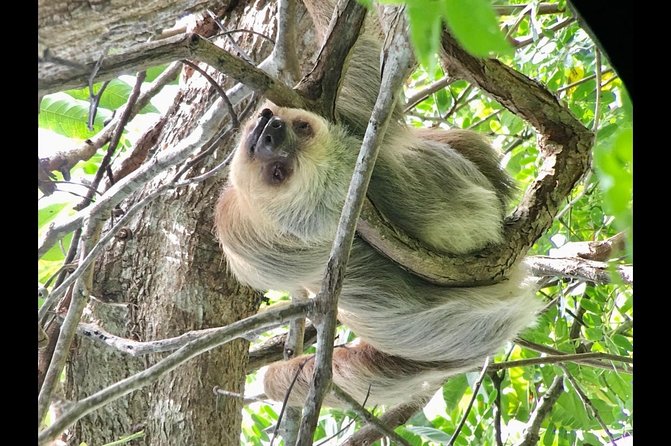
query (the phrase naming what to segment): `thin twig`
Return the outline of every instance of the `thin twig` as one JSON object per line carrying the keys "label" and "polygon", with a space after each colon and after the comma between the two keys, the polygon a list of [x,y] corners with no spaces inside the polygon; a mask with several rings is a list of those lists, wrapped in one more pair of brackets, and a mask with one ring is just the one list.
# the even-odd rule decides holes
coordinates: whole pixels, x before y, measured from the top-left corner
{"label": "thin twig", "polygon": [[[535,351],[551,355],[567,355],[572,354],[565,352],[521,338],[517,338],[514,342],[523,347]],[[612,370],[621,373],[631,374],[632,373],[630,369],[626,369],[616,364],[610,363],[604,363],[597,359],[582,359],[572,361],[580,364],[600,368],[607,370]]]}
{"label": "thin twig", "polygon": [[[140,95],[142,83],[146,77],[146,72],[137,73],[136,81],[132,91],[122,112],[119,120],[108,145],[107,151],[101,162],[97,172],[91,184],[91,188],[88,192],[84,200],[74,206],[74,210],[80,210],[89,205],[93,199],[94,193],[97,189],[103,177],[109,166],[113,155],[117,148],[125,127],[129,121],[132,114],[133,107]],[[113,184],[113,179],[110,180]]]}
{"label": "thin twig", "polygon": [[89,131],[94,131],[94,124],[95,120],[100,99],[101,99],[102,95],[107,87],[111,81],[104,81],[101,86],[97,94],[94,94],[93,89],[93,85],[89,83],[89,113],[87,123],[87,127]]}
{"label": "thin twig", "polygon": [[373,415],[361,404],[339,387],[334,384],[331,391],[339,399],[348,404],[351,409],[362,419],[374,426],[382,433],[390,438],[396,443],[406,446],[410,446],[406,440],[387,426],[379,419]]}
{"label": "thin twig", "polygon": [[558,366],[563,370],[564,374],[571,384],[575,390],[581,400],[586,407],[590,409],[594,417],[609,438],[612,446],[617,446],[615,439],[600,415],[597,409],[583,390],[577,381],[569,371],[565,365],[561,364]]}
{"label": "thin twig", "polygon": [[456,428],[447,445],[448,446],[452,446],[458,437],[466,421],[479,392],[480,388],[487,373],[489,367],[490,359],[489,355],[485,360],[485,361],[482,367],[481,372],[473,388],[473,394]]}
{"label": "thin twig", "polygon": [[215,35],[211,38],[215,38],[223,35],[227,35],[235,33],[247,33],[257,35],[265,39],[272,44],[275,45],[275,40],[269,36],[263,33],[254,30],[248,29],[232,29],[234,30],[223,31]]}
{"label": "thin twig", "polygon": [[536,365],[557,364],[565,362],[576,362],[587,359],[597,359],[621,362],[629,364],[633,364],[633,358],[629,357],[598,352],[588,352],[586,353],[582,353],[546,356],[542,357],[494,363],[489,366],[489,370],[497,370],[516,367],[524,367],[532,365]]}
{"label": "thin twig", "polygon": [[542,397],[540,402],[534,411],[531,415],[529,423],[522,439],[516,446],[536,446],[540,438],[539,432],[543,421],[547,415],[551,412],[553,406],[556,402],[563,391],[563,376],[555,376],[553,382]]}
{"label": "thin twig", "polygon": [[[306,363],[310,359],[306,359],[300,363],[292,379],[292,380],[285,393],[280,412],[278,415],[278,419],[274,429],[272,438],[269,446],[273,446],[274,441],[280,429],[283,418],[285,411],[288,407],[288,400],[295,384]],[[296,440],[294,437],[294,443],[292,443],[285,439],[285,444],[294,444]]]}
{"label": "thin twig", "polygon": [[601,66],[601,53],[599,49],[595,45],[595,73],[596,81],[595,104],[594,118],[593,122],[592,129],[595,135],[595,141],[597,137],[597,132],[599,128],[601,99],[601,81],[602,77]]}
{"label": "thin twig", "polygon": [[185,59],[181,61],[192,68],[203,76],[215,89],[219,94],[223,101],[226,107],[231,118],[232,127],[237,130],[240,126],[240,122],[231,102],[226,93],[216,80],[209,75],[205,70],[201,68],[196,64],[195,64]]}
{"label": "thin twig", "polygon": [[38,438],[40,444],[45,444],[54,439],[70,425],[95,410],[129,393],[139,389],[147,385],[199,355],[251,332],[276,326],[285,323],[293,318],[304,315],[311,309],[313,301],[307,302],[269,310],[241,320],[220,328],[205,336],[194,340],[152,366],[125,379],[113,384],[74,404],[58,418],[47,428],[40,432]]}
{"label": "thin twig", "polygon": [[[564,20],[555,24],[546,30],[550,32],[555,32],[570,25],[576,21],[576,19],[572,17]],[[519,40],[515,40],[514,45],[515,48],[520,48],[530,44],[534,42],[535,40],[533,36],[525,39]]]}
{"label": "thin twig", "polygon": [[[590,80],[595,79],[596,74],[591,74],[593,75],[586,76],[574,82],[565,85],[557,89],[555,93],[561,93],[572,88],[582,84]],[[601,72],[601,75],[614,72],[613,70],[609,68]],[[618,76],[614,76],[610,79],[616,78]]]}

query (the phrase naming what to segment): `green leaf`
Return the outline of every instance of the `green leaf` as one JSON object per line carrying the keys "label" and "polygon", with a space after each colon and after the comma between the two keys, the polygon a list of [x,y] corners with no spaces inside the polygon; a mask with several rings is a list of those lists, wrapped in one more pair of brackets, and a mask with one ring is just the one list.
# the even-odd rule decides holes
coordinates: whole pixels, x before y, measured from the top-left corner
{"label": "green leaf", "polygon": [[445,89],[443,89],[436,92],[435,97],[436,105],[439,113],[442,117],[449,110],[452,102],[451,97],[447,93]]}
{"label": "green leaf", "polygon": [[52,261],[60,261],[64,260],[66,254],[71,242],[73,233],[71,232],[64,236],[61,242],[55,244],[42,256],[41,260]]}
{"label": "green leaf", "polygon": [[425,67],[428,72],[432,72],[436,63],[436,55],[440,46],[440,40],[444,10],[444,6],[441,1],[433,0],[427,0],[422,2],[412,2],[406,4],[406,11],[410,28],[410,39],[413,45],[418,61]]}
{"label": "green leaf", "polygon": [[599,305],[588,299],[583,298],[582,300],[581,298],[580,304],[583,308],[595,314],[599,315],[603,312],[599,306]]}
{"label": "green leaf", "polygon": [[62,203],[54,203],[47,206],[38,210],[38,229],[40,229],[47,224],[57,217],[61,210],[69,203],[64,202]]}
{"label": "green leaf", "polygon": [[556,430],[553,426],[549,426],[545,431],[542,438],[542,445],[545,446],[552,446],[554,442],[556,434]]}
{"label": "green leaf", "polygon": [[[132,86],[119,79],[113,79],[106,87],[100,99],[98,106],[110,110],[115,110],[126,104],[132,91]],[[80,89],[66,91],[66,93],[76,99],[89,103],[89,91],[87,87]],[[150,102],[139,113],[160,113]],[[94,85],[94,92],[98,93],[103,83],[98,83]]]}
{"label": "green leaf", "polygon": [[445,14],[447,23],[455,37],[466,50],[477,57],[487,57],[494,53],[501,55],[509,55],[513,53],[512,48],[499,28],[498,20],[490,2],[486,0],[445,0]]}
{"label": "green leaf", "polygon": [[630,340],[625,336],[618,334],[614,334],[611,338],[612,341],[619,347],[623,349],[628,352],[634,351],[633,350],[633,346]]}
{"label": "green leaf", "polygon": [[83,140],[89,138],[102,129],[104,121],[112,117],[112,112],[104,108],[98,108],[93,131],[89,131],[87,127],[87,123],[89,111],[89,106],[88,102],[76,99],[64,93],[56,93],[56,94],[44,96],[40,104],[40,110],[38,122],[40,127],[52,130],[62,135]]}
{"label": "green leaf", "polygon": [[589,340],[595,341],[599,341],[604,338],[603,337],[603,331],[599,328],[585,327],[584,329],[586,338]]}
{"label": "green leaf", "polygon": [[358,2],[359,3],[368,9],[371,9],[373,5],[373,4],[372,0],[357,0]]}
{"label": "green leaf", "polygon": [[631,122],[625,122],[611,138],[597,143],[594,155],[595,165],[601,188],[603,192],[604,204],[607,212],[615,217],[615,226],[620,230],[626,230],[628,238],[627,248],[628,254],[633,256],[631,230],[633,222],[632,209],[633,187],[632,169],[633,153],[633,131],[631,127]]}
{"label": "green leaf", "polygon": [[444,432],[440,430],[431,427],[419,426],[406,426],[407,430],[415,434],[419,435],[432,441],[440,442],[444,443],[449,442],[450,436]]}
{"label": "green leaf", "polygon": [[450,378],[443,387],[443,397],[449,411],[457,406],[462,397],[465,391],[469,387],[466,375],[463,374]]}

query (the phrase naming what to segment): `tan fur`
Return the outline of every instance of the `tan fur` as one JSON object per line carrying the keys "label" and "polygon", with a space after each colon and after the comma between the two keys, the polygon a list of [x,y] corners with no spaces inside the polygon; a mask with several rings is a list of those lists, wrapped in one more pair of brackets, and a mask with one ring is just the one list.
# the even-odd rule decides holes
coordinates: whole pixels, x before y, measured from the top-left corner
{"label": "tan fur", "polygon": [[[307,291],[318,292],[365,128],[379,88],[378,43],[370,32],[356,45],[337,105],[338,123],[331,123],[310,112],[265,104],[258,116],[246,126],[232,162],[229,182],[216,205],[215,226],[230,268],[240,281],[258,289],[278,289],[294,293]],[[514,267],[508,279],[492,286],[467,288],[438,287],[410,274],[358,238],[354,240],[340,298],[339,319],[359,336],[361,342],[334,350],[334,382],[362,403],[370,387],[367,405],[397,403],[413,395],[434,392],[447,377],[473,368],[532,323],[539,307],[523,266]],[[499,155],[480,135],[464,130],[416,130],[404,124],[397,106],[397,114],[384,139],[367,195],[380,211],[398,227],[436,251],[453,254],[467,253],[501,242],[505,206],[514,189],[512,181],[499,166]],[[311,355],[269,365],[264,380],[267,396],[282,401],[297,372],[296,382],[288,400],[294,406],[305,402],[314,361]],[[318,24],[330,18],[331,2],[306,1]],[[327,397],[326,405],[341,405],[332,397]],[[271,122],[283,131],[271,129]]]}

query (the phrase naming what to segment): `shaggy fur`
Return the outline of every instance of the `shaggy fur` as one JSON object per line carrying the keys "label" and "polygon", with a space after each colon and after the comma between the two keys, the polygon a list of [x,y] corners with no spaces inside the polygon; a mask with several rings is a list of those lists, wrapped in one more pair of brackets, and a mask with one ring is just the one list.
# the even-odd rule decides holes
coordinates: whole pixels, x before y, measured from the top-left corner
{"label": "shaggy fur", "polygon": [[[229,181],[218,202],[214,221],[229,267],[240,281],[258,289],[279,289],[291,292],[318,292],[363,135],[379,87],[378,44],[369,31],[357,45],[337,103],[339,123],[333,124],[308,111],[264,105],[261,113],[246,126],[232,162]],[[404,401],[412,395],[434,392],[447,377],[473,368],[532,323],[539,307],[522,266],[515,267],[507,280],[494,285],[468,288],[452,288],[433,285],[405,271],[358,238],[354,242],[340,298],[339,319],[359,336],[360,342],[334,350],[334,382],[360,402],[371,388],[368,404],[391,404]],[[388,129],[368,190],[368,197],[384,215],[400,228],[437,252],[460,254],[472,252],[502,241],[502,224],[507,203],[513,191],[513,182],[499,166],[499,155],[480,135],[462,130],[418,130],[407,127],[399,117]],[[265,392],[271,399],[282,400],[301,363],[301,369],[288,403],[303,405],[315,361],[310,355],[271,364],[265,373]],[[306,2],[319,28],[330,14],[329,2]],[[339,405],[335,398],[327,398],[326,405]]]}

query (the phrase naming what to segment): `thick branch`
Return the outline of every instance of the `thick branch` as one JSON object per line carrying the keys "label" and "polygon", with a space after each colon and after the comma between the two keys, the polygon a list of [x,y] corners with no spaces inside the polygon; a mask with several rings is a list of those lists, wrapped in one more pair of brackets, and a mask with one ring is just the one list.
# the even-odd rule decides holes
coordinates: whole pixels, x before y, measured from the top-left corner
{"label": "thick branch", "polygon": [[[305,107],[305,102],[300,95],[281,82],[273,78],[260,69],[240,58],[236,57],[197,34],[186,34],[135,46],[124,54],[111,55],[104,58],[96,75],[96,81],[109,80],[127,72],[138,71],[161,64],[183,59],[195,60],[206,63],[219,71],[244,83],[279,105],[299,107]],[[38,79],[38,93],[42,95],[68,89],[81,87],[87,84],[96,61],[92,61],[79,67],[61,65],[59,70],[47,79]]]}
{"label": "thick branch", "polygon": [[278,325],[306,313],[312,306],[312,301],[270,310],[241,320],[220,328],[183,346],[178,350],[149,368],[114,384],[76,403],[46,429],[39,433],[38,439],[40,444],[45,444],[54,439],[70,425],[91,412],[129,393],[141,388],[199,355],[253,331]]}
{"label": "thick branch", "polygon": [[617,265],[601,262],[577,258],[561,258],[541,256],[534,256],[526,258],[525,262],[531,266],[532,273],[537,276],[558,276],[566,278],[579,279],[599,284],[607,284],[613,281],[612,273],[616,274],[622,282],[629,285],[633,285],[633,267],[630,265]]}
{"label": "thick branch", "polygon": [[544,158],[537,177],[528,189],[513,214],[506,219],[504,233],[506,242],[466,256],[438,256],[392,227],[368,201],[364,207],[358,229],[360,235],[380,252],[413,273],[433,283],[444,285],[480,285],[501,281],[510,267],[522,257],[532,245],[550,226],[561,202],[567,197],[574,185],[589,168],[593,134],[587,129],[541,84],[493,59],[477,59],[457,45],[450,33],[444,33],[442,41],[444,51],[442,60],[450,76],[466,79],[490,95],[508,109],[529,122],[539,133],[539,148]]}

